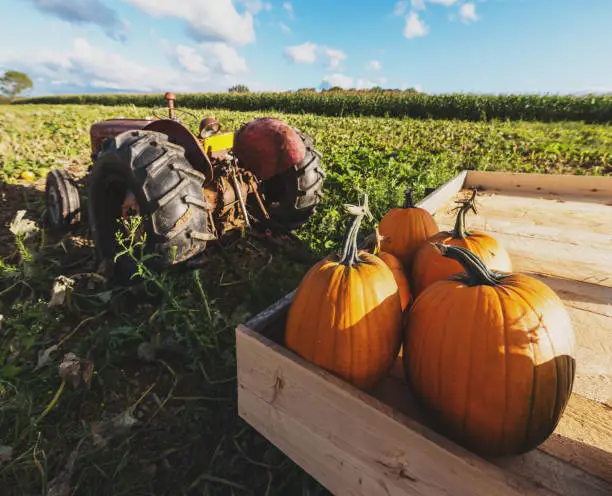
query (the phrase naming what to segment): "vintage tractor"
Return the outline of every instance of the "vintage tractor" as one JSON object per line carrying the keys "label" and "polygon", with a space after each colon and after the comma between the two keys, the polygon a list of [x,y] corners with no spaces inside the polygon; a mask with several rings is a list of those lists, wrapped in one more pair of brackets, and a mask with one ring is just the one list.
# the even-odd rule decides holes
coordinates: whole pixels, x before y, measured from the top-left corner
{"label": "vintage tractor", "polygon": [[93,124],[90,131],[93,164],[84,178],[76,182],[65,170],[55,169],[49,172],[46,183],[47,222],[51,228],[61,229],[70,228],[82,219],[80,190],[86,191],[89,226],[99,259],[114,269],[115,276],[125,281],[134,270],[133,260],[116,256],[119,249],[116,234],[125,219],[137,214],[143,219],[140,234],[146,233],[145,253],[153,254],[157,267],[169,267],[183,263],[202,253],[209,241],[217,240],[229,231],[257,224],[294,229],[306,222],[321,199],[325,174],[321,166],[321,155],[313,146],[312,139],[277,118],[261,118],[252,120],[235,132],[223,132],[215,118],[205,118],[199,122],[197,135],[190,131],[178,117],[196,117],[189,112],[175,108],[175,95],[166,92],[167,117],[156,110],[150,119],[111,119]]}

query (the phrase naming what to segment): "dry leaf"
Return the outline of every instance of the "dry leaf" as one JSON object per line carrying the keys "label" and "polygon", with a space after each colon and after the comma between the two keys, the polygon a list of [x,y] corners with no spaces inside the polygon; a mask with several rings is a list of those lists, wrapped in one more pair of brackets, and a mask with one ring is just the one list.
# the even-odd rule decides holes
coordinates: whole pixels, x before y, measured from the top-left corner
{"label": "dry leaf", "polygon": [[13,450],[12,446],[0,445],[0,463],[7,462],[11,460],[12,458]]}
{"label": "dry leaf", "polygon": [[68,294],[72,289],[74,282],[74,280],[64,276],[60,274],[55,280],[51,292],[51,297],[48,303],[48,307],[59,306],[63,305],[65,302]]}
{"label": "dry leaf", "polygon": [[37,364],[33,371],[35,371],[44,366],[48,364],[52,359],[51,355],[58,349],[58,345],[52,345],[43,351],[39,351]]}
{"label": "dry leaf", "polygon": [[63,381],[70,382],[75,389],[82,383],[89,389],[91,385],[91,381],[93,372],[93,362],[78,357],[71,352],[64,355],[63,359],[59,366],[59,374]]}

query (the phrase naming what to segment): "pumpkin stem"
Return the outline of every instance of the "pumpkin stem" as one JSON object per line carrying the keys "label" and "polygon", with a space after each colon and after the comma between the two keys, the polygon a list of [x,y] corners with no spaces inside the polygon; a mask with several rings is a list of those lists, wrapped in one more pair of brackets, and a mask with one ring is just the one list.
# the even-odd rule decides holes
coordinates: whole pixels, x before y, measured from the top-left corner
{"label": "pumpkin stem", "polygon": [[413,197],[413,189],[408,187],[405,191],[405,199],[404,203],[403,208],[415,208]]}
{"label": "pumpkin stem", "polygon": [[451,236],[455,239],[463,239],[472,234],[466,229],[465,224],[465,217],[468,211],[471,210],[476,214],[477,212],[475,204],[475,198],[478,191],[474,188],[471,198],[460,202],[460,206],[457,208],[458,212],[456,219],[455,226]]}
{"label": "pumpkin stem", "polygon": [[347,228],[339,262],[349,267],[361,261],[358,254],[357,235],[363,218],[367,216],[368,218],[373,219],[373,216],[368,207],[368,199],[367,194],[364,194],[364,203],[362,206],[348,205],[344,205],[347,212],[355,217],[353,221]]}
{"label": "pumpkin stem", "polygon": [[469,286],[484,285],[497,286],[501,281],[508,274],[501,274],[492,272],[486,265],[478,255],[463,247],[451,245],[445,245],[438,243],[433,244],[440,252],[444,256],[455,260],[461,264],[466,274],[460,274],[455,278],[464,282]]}

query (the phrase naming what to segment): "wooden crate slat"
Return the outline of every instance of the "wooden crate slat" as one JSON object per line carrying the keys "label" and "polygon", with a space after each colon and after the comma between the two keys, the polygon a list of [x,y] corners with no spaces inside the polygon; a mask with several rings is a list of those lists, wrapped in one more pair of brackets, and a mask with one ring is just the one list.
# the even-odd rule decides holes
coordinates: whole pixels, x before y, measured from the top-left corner
{"label": "wooden crate slat", "polygon": [[[498,469],[389,407],[299,359],[283,348],[244,327],[240,327],[237,337],[239,400],[244,418],[257,424],[273,442],[284,445],[283,451],[310,467],[311,474],[336,494],[368,495],[377,494],[418,494],[427,495],[448,494],[447,488],[452,487],[456,495],[481,495],[551,494],[548,490]],[[357,467],[355,472],[349,466],[346,471],[329,473],[321,465],[329,464],[339,448],[342,460],[348,460]],[[310,456],[324,456],[324,460],[307,461],[308,454],[302,449],[305,435],[318,437],[320,446],[309,446]],[[290,427],[305,426],[306,432],[298,430],[295,438]],[[258,419],[249,417],[253,412]]]}
{"label": "wooden crate slat", "polygon": [[481,187],[489,190],[508,191],[513,191],[521,195],[528,193],[547,194],[569,194],[577,198],[583,198],[608,199],[612,197],[612,177],[547,174],[521,173],[482,171],[475,171],[469,170],[465,179],[465,188]]}

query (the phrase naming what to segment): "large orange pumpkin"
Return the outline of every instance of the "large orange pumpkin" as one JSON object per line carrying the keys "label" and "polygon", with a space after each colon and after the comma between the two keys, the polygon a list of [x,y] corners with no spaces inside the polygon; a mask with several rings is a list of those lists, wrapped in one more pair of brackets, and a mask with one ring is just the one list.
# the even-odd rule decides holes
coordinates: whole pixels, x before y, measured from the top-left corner
{"label": "large orange pumpkin", "polygon": [[402,265],[398,258],[388,252],[380,251],[377,254],[391,270],[393,274],[399,290],[402,312],[410,305],[412,298],[408,278],[407,278]]}
{"label": "large orange pumpkin", "polygon": [[534,448],[548,438],[554,430],[571,395],[575,371],[575,339],[570,318],[562,302],[553,290],[537,279],[518,273],[498,273],[489,270],[480,258],[465,248],[435,244],[442,255],[458,262],[466,271],[429,286],[413,303],[405,332],[403,363],[407,379],[415,396],[437,421],[439,426],[451,438],[480,455],[493,457],[519,454]]}
{"label": "large orange pumpkin", "polygon": [[393,208],[387,212],[381,220],[379,226],[380,233],[383,237],[381,244],[381,250],[390,253],[398,258],[405,268],[409,269],[415,252],[420,244],[438,232],[439,228],[433,216],[426,210],[414,205],[412,195],[412,190],[408,189],[405,193],[405,201],[403,207]]}
{"label": "large orange pumpkin", "polygon": [[411,278],[413,294],[416,297],[427,287],[437,281],[461,271],[461,265],[455,260],[441,256],[431,243],[438,243],[463,247],[478,255],[490,269],[509,272],[513,270],[510,257],[507,251],[497,239],[483,231],[466,229],[465,219],[467,212],[471,210],[476,213],[475,202],[476,190],[474,190],[472,197],[461,203],[457,215],[454,229],[450,231],[443,231],[436,234],[429,239],[427,243],[423,243],[416,252],[411,272]]}
{"label": "large orange pumpkin", "polygon": [[366,390],[374,386],[392,366],[400,348],[402,331],[402,314],[400,293],[392,271],[379,257],[366,251],[359,251],[357,247],[357,234],[364,215],[368,214],[367,197],[363,207],[350,207],[349,211],[356,217],[349,228],[340,254],[335,254],[320,261],[309,270],[299,285],[289,311],[285,333],[285,346],[315,365],[343,378],[357,387]]}

